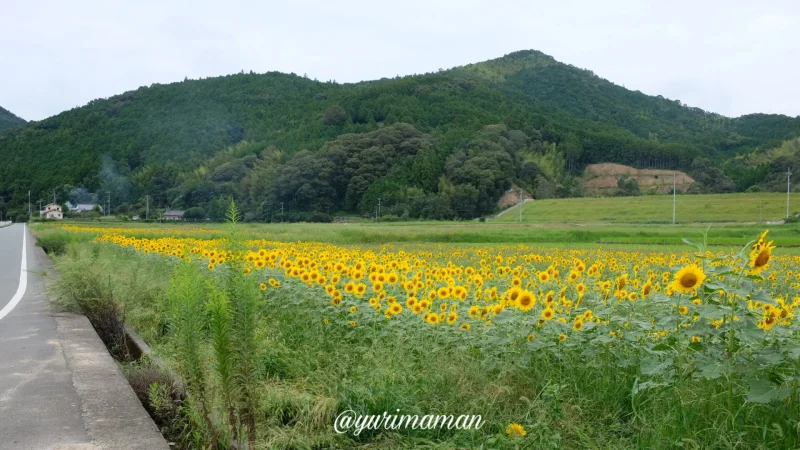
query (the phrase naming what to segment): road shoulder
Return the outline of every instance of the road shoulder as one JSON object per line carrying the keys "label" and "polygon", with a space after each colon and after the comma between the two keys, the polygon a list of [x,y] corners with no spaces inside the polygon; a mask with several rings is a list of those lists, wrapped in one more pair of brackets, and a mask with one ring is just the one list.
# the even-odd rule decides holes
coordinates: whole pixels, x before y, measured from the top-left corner
{"label": "road shoulder", "polygon": [[[66,313],[53,313],[57,328],[57,334],[80,401],[81,414],[86,429],[96,448],[109,449],[169,449],[168,445],[152,419],[141,404],[127,380],[86,317],[81,315]],[[40,270],[45,271],[50,279],[58,275],[52,263],[41,248],[35,246],[34,250]]]}

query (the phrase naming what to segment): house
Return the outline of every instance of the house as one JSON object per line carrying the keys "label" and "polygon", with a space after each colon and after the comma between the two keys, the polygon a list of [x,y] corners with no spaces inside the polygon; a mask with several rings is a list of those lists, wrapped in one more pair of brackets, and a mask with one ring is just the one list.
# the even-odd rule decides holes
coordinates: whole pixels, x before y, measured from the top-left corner
{"label": "house", "polygon": [[90,212],[95,210],[95,207],[99,209],[100,213],[103,213],[103,207],[97,204],[72,204],[69,200],[66,204],[67,207],[71,212],[76,213]]}
{"label": "house", "polygon": [[163,220],[168,221],[184,221],[184,210],[166,210],[163,215]]}
{"label": "house", "polygon": [[52,203],[45,206],[40,212],[40,218],[46,219],[57,220],[63,220],[63,214],[61,206],[55,203]]}

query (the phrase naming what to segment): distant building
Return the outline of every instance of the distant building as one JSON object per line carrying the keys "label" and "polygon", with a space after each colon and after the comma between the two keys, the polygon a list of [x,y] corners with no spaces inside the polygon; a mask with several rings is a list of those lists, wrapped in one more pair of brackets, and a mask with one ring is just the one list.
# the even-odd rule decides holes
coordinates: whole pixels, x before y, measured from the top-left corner
{"label": "distant building", "polygon": [[61,206],[55,203],[52,203],[45,206],[40,212],[40,218],[46,219],[57,220],[63,220],[63,214]]}
{"label": "distant building", "polygon": [[71,202],[67,202],[66,205],[69,210],[74,213],[78,213],[89,212],[94,211],[97,207],[101,213],[103,213],[103,207],[97,204],[72,204]]}
{"label": "distant building", "polygon": [[169,221],[183,221],[184,219],[184,211],[182,210],[166,210],[162,216],[164,220]]}

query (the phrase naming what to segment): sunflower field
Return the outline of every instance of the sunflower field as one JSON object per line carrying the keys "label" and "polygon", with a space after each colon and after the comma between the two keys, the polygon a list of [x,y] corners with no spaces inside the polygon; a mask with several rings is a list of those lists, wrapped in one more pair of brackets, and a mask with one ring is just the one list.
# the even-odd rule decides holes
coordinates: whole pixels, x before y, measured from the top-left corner
{"label": "sunflower field", "polygon": [[[162,368],[176,374],[183,392],[176,396],[174,386],[151,383],[150,409],[175,412],[163,426],[185,448],[672,448],[794,448],[800,445],[800,324],[800,256],[773,254],[776,247],[767,230],[735,249],[717,250],[688,239],[683,251],[543,248],[520,245],[338,245],[310,240],[294,242],[242,238],[233,224],[226,238],[210,238],[193,232],[166,234],[158,230],[67,225],[50,227],[61,233],[95,236],[55,260],[61,272],[112,284],[129,322],[152,345]],[[373,415],[395,410],[411,414],[481,414],[487,423],[477,431],[384,430],[353,436],[332,431],[333,417],[346,409]]]}

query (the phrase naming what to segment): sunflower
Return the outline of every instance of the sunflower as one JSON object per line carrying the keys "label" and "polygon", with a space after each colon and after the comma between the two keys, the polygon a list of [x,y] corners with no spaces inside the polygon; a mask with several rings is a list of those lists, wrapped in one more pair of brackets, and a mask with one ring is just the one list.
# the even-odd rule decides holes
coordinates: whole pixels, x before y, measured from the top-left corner
{"label": "sunflower", "polygon": [[699,343],[701,340],[701,338],[697,336],[692,336],[691,340],[692,340],[693,343]]}
{"label": "sunflower", "polygon": [[766,268],[771,258],[771,253],[775,246],[773,246],[773,241],[766,242],[766,237],[768,230],[761,235],[758,241],[754,245],[750,255],[750,266],[753,273],[757,274]]}
{"label": "sunflower", "polygon": [[467,323],[465,323],[461,325],[460,328],[465,330],[469,330],[471,329],[471,325]]}
{"label": "sunflower", "polygon": [[544,283],[548,281],[550,277],[549,273],[545,271],[538,273],[538,278],[540,282]]}
{"label": "sunflower", "polygon": [[517,423],[512,423],[507,426],[506,433],[507,435],[513,438],[522,437],[526,436],[527,433],[523,426]]}
{"label": "sunflower", "polygon": [[555,311],[551,308],[548,307],[543,310],[540,317],[546,321],[552,320],[555,315]]}
{"label": "sunflower", "polygon": [[673,283],[671,285],[674,291],[681,293],[685,293],[690,292],[698,288],[702,284],[706,277],[706,276],[702,268],[698,267],[695,263],[684,267],[678,271],[675,275]]}
{"label": "sunflower", "polygon": [[559,341],[562,342],[566,341],[567,337],[566,335],[562,333],[563,334],[559,334]]}
{"label": "sunflower", "polygon": [[680,306],[678,310],[679,314],[684,315],[686,315],[688,312],[688,307],[686,306]]}
{"label": "sunflower", "polygon": [[262,281],[259,285],[260,290],[262,291],[266,291],[267,288],[267,284],[263,282]]}
{"label": "sunflower", "polygon": [[520,310],[525,311],[529,311],[534,305],[535,301],[534,297],[532,293],[528,291],[523,291],[519,296],[517,300],[517,305]]}
{"label": "sunflower", "polygon": [[452,312],[448,315],[447,320],[448,325],[452,325],[457,321],[458,317],[457,313],[456,312]]}
{"label": "sunflower", "polygon": [[573,330],[578,331],[580,331],[583,327],[583,320],[579,317],[580,318],[576,318],[573,324]]}
{"label": "sunflower", "polygon": [[438,314],[436,314],[430,313],[432,314],[427,314],[425,318],[426,322],[432,325],[436,325],[440,322],[440,318]]}

